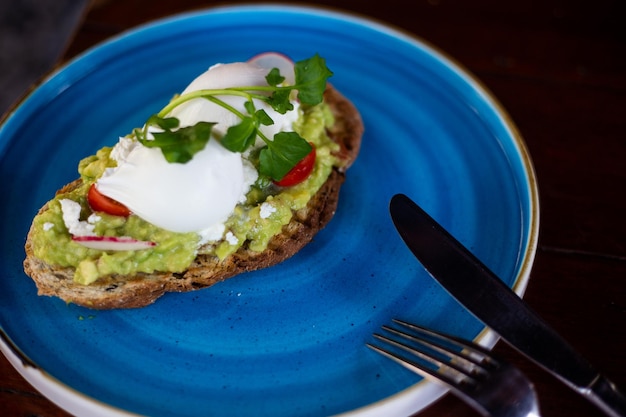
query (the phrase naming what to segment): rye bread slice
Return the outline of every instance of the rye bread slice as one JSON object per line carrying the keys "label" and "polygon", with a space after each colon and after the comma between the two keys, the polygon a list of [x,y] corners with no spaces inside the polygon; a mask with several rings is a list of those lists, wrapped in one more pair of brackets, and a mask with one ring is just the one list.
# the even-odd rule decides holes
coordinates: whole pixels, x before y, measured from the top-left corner
{"label": "rye bread slice", "polygon": [[[325,92],[325,98],[335,117],[335,124],[328,132],[331,139],[342,146],[339,155],[343,164],[333,170],[328,179],[305,207],[295,212],[291,220],[280,233],[272,238],[264,252],[250,251],[245,245],[222,261],[212,255],[198,255],[186,271],[179,273],[166,272],[140,273],[130,276],[113,275],[102,277],[90,285],[82,285],[73,281],[74,268],[50,265],[34,257],[31,245],[31,232],[29,232],[25,246],[26,256],[23,269],[36,283],[39,295],[56,296],[67,302],[95,309],[136,308],[148,305],[167,292],[185,292],[208,287],[235,275],[275,265],[292,256],[308,243],[334,216],[338,201],[340,189],[345,179],[345,172],[355,160],[360,148],[363,124],[359,113],[352,103],[330,85]],[[80,184],[80,179],[63,187],[62,191],[66,191]],[[41,210],[47,210],[45,205]]]}

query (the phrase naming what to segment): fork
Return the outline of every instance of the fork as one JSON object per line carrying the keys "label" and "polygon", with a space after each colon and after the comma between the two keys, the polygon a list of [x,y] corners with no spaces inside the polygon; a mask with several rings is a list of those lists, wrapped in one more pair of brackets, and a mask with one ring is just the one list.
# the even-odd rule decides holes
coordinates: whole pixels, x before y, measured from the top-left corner
{"label": "fork", "polygon": [[410,370],[426,378],[440,382],[449,387],[454,394],[485,417],[540,417],[538,401],[533,385],[518,368],[496,358],[486,349],[472,342],[400,320],[393,320],[395,327],[382,326],[388,336],[375,333],[374,337],[387,347],[381,347],[367,342],[367,346],[401,364]]}

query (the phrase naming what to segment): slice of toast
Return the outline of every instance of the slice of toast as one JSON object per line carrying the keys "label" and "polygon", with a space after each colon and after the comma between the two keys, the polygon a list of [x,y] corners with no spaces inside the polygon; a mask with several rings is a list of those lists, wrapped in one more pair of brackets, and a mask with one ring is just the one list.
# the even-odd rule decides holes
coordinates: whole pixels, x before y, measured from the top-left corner
{"label": "slice of toast", "polygon": [[[273,237],[264,251],[255,253],[244,246],[221,261],[215,255],[198,255],[186,271],[179,273],[166,272],[138,273],[131,276],[114,275],[102,277],[92,284],[83,285],[73,281],[74,268],[50,265],[34,257],[30,231],[25,245],[26,255],[24,270],[36,283],[39,295],[57,296],[67,302],[95,309],[136,308],[148,305],[167,292],[186,292],[207,287],[238,274],[272,266],[292,256],[308,243],[332,218],[336,210],[340,190],[345,178],[345,172],[357,157],[364,128],[360,115],[352,103],[331,86],[327,87],[324,97],[335,117],[335,125],[327,132],[331,139],[342,146],[338,154],[343,164],[334,169],[327,180],[305,207],[295,212],[290,222],[282,228],[281,232]],[[62,193],[80,185],[80,179],[63,187]],[[40,211],[47,210],[45,205]]]}

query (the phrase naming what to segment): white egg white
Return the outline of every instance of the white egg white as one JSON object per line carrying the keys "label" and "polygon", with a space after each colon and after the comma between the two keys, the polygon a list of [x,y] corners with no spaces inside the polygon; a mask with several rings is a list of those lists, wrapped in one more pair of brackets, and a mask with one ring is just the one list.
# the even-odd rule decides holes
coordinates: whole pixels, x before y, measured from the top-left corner
{"label": "white egg white", "polygon": [[[229,217],[238,202],[242,201],[251,186],[257,179],[257,172],[250,173],[250,164],[244,160],[241,154],[228,151],[213,136],[206,147],[185,164],[167,162],[160,149],[147,147],[123,137],[111,153],[119,166],[107,170],[97,183],[98,190],[103,194],[124,204],[135,214],[164,229],[176,232],[202,232],[208,230],[224,230],[218,226]],[[204,89],[220,89],[228,87],[266,85],[267,69],[253,63],[217,64],[195,79],[181,94]],[[196,98],[177,107],[168,115],[180,119],[181,127],[193,125],[200,121],[217,123],[213,130],[222,135],[227,128],[240,122],[238,116],[218,105],[202,98]],[[297,119],[297,111],[281,115],[262,102],[258,101],[254,104],[268,113],[275,123],[262,129],[269,138],[279,131],[292,130],[292,123]],[[245,114],[244,97],[220,96],[226,102]]]}
{"label": "white egg white", "polygon": [[139,145],[132,149],[123,163],[103,176],[97,183],[98,191],[107,196],[126,205],[132,212],[145,220],[162,228],[177,232],[185,232],[200,231],[225,220],[232,211],[244,191],[244,181],[241,155],[226,150],[216,140],[210,140],[206,147],[185,164],[167,162],[158,148],[149,148]]}

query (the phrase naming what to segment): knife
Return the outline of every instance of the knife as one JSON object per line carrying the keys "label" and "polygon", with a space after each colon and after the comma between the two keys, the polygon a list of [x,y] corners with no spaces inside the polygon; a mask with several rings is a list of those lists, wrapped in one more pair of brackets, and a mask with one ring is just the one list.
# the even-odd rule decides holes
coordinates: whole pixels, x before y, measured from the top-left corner
{"label": "knife", "polygon": [[390,213],[395,226],[405,243],[430,274],[461,304],[480,320],[495,331],[506,342],[594,404],[607,415],[613,417],[626,417],[626,398],[613,383],[600,373],[534,312],[505,284],[476,257],[421,208],[406,196],[399,194],[392,197],[390,204]]}

